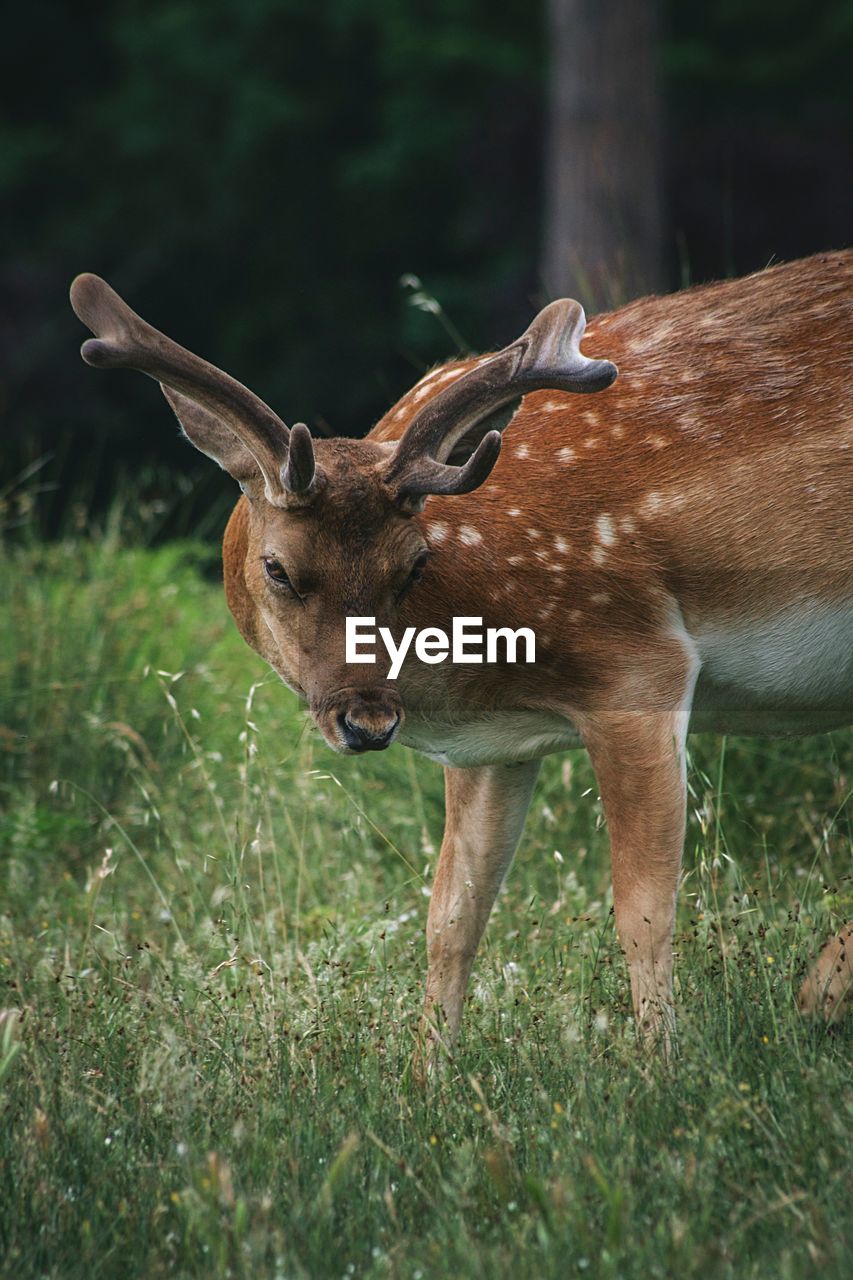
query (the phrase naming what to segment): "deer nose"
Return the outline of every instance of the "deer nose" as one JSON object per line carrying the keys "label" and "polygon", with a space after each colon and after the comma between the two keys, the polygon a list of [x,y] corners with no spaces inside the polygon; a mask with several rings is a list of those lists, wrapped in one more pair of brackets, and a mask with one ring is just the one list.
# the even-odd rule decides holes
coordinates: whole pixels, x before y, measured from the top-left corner
{"label": "deer nose", "polygon": [[357,752],[383,749],[390,745],[400,722],[400,716],[396,714],[386,727],[379,728],[363,724],[346,713],[340,713],[337,718],[340,731],[345,745],[350,749]]}

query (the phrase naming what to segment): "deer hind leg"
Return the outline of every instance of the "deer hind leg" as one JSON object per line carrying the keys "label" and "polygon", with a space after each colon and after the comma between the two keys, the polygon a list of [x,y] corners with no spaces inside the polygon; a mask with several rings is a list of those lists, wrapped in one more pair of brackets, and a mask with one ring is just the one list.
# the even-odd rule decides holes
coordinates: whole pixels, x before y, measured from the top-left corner
{"label": "deer hind leg", "polygon": [[685,762],[686,715],[680,712],[621,713],[599,718],[584,734],[596,774],[610,834],[615,923],[629,971],[637,1026],[645,1038],[660,1039],[668,1051],[675,1030],[672,996],[672,938],[685,828],[686,791]]}
{"label": "deer hind leg", "polygon": [[524,764],[445,769],[446,825],[432,891],[427,925],[428,971],[422,1028],[429,1042],[427,1057],[431,1061],[441,1045],[451,1045],[459,1029],[466,990],[477,948],[499,889],[519,841],[540,763],[538,759]]}
{"label": "deer hind leg", "polygon": [[798,1006],[803,1013],[820,1015],[828,1022],[838,1021],[853,1005],[853,921],[850,921],[826,944],[798,994]]}

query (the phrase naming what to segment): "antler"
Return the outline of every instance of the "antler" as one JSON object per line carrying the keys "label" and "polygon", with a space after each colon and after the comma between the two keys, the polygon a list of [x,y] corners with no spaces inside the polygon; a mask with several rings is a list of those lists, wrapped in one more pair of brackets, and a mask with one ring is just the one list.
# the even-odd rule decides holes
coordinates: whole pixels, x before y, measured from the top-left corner
{"label": "antler", "polygon": [[289,495],[306,495],[317,480],[310,434],[302,424],[295,426],[292,434],[282,421],[264,402],[232,377],[182,347],[142,320],[103,279],[91,274],[80,275],[73,282],[70,295],[72,306],[79,319],[97,336],[84,342],[80,352],[87,363],[98,368],[133,368],[159,381],[170,403],[178,414],[187,400],[197,407],[196,421],[205,419],[205,412],[227,427],[252,455],[264,480],[266,499],[276,505],[284,505]]}
{"label": "antler", "polygon": [[[590,393],[607,388],[617,376],[616,366],[609,361],[589,359],[578,348],[587,323],[582,306],[572,299],[562,299],[546,306],[517,341],[486,360],[434,396],[410,423],[386,469],[385,480],[401,504],[432,494],[457,494],[471,491],[485,481],[500,454],[501,432],[511,420],[524,393],[545,389]],[[465,465],[447,465],[455,450],[472,448],[477,445]]]}

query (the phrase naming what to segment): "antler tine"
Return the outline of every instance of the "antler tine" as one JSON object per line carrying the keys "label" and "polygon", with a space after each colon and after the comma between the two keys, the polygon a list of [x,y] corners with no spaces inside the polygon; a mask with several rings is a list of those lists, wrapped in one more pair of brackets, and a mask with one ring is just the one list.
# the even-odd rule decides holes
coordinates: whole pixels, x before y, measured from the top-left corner
{"label": "antler tine", "polygon": [[422,498],[427,495],[456,495],[471,492],[483,484],[492,470],[501,451],[502,437],[499,430],[490,430],[483,438],[467,462],[459,466],[440,463],[425,455],[413,460],[396,488],[396,497],[399,502]]}
{"label": "antler tine", "polygon": [[71,304],[78,318],[97,336],[82,343],[81,354],[86,363],[99,368],[134,368],[210,411],[230,429],[253,455],[264,480],[267,500],[281,506],[286,494],[284,475],[287,462],[290,433],[279,417],[258,397],[227,374],[180,346],[139,317],[103,279],[89,273],[78,276],[71,285]]}
{"label": "antler tine", "polygon": [[304,423],[298,422],[293,425],[290,434],[290,444],[287,462],[281,473],[282,482],[287,492],[295,496],[307,496],[312,490],[315,484],[316,472],[316,465],[311,434]]}
{"label": "antler tine", "polygon": [[[546,306],[517,341],[479,364],[431,398],[410,423],[386,469],[385,480],[400,501],[432,493],[461,493],[470,491],[485,480],[497,459],[499,448],[482,446],[493,432],[489,431],[465,467],[447,465],[447,460],[465,436],[479,426],[505,429],[525,393],[546,389],[589,393],[607,388],[617,376],[617,367],[607,360],[590,359],[582,354],[579,345],[587,323],[582,306],[572,299],[562,299]],[[471,479],[474,473],[481,477],[476,482]]]}

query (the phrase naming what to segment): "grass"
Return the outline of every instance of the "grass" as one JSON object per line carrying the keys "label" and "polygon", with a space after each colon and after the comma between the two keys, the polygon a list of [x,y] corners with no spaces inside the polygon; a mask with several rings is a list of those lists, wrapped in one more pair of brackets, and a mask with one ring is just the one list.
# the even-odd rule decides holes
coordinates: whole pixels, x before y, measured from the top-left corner
{"label": "grass", "polygon": [[850,1031],[800,1021],[792,996],[809,962],[835,926],[850,916],[850,734],[794,742],[696,740],[692,749],[690,822],[677,938],[681,1057],[669,1066],[640,1052],[632,1035],[625,973],[612,928],[606,839],[590,766],[581,752],[547,760],[518,860],[496,908],[476,970],[463,1040],[452,1068],[426,1093],[409,1076],[424,966],[423,923],[441,828],[441,770],[401,749],[365,761],[338,759],[316,738],[292,696],[267,674],[233,630],[206,549],[185,543],[154,550],[127,547],[113,531],[60,543],[19,547],[8,555],[0,588],[0,1009],[0,1275],[11,1277],[282,1277],[802,1277],[847,1275],[850,1255]]}

